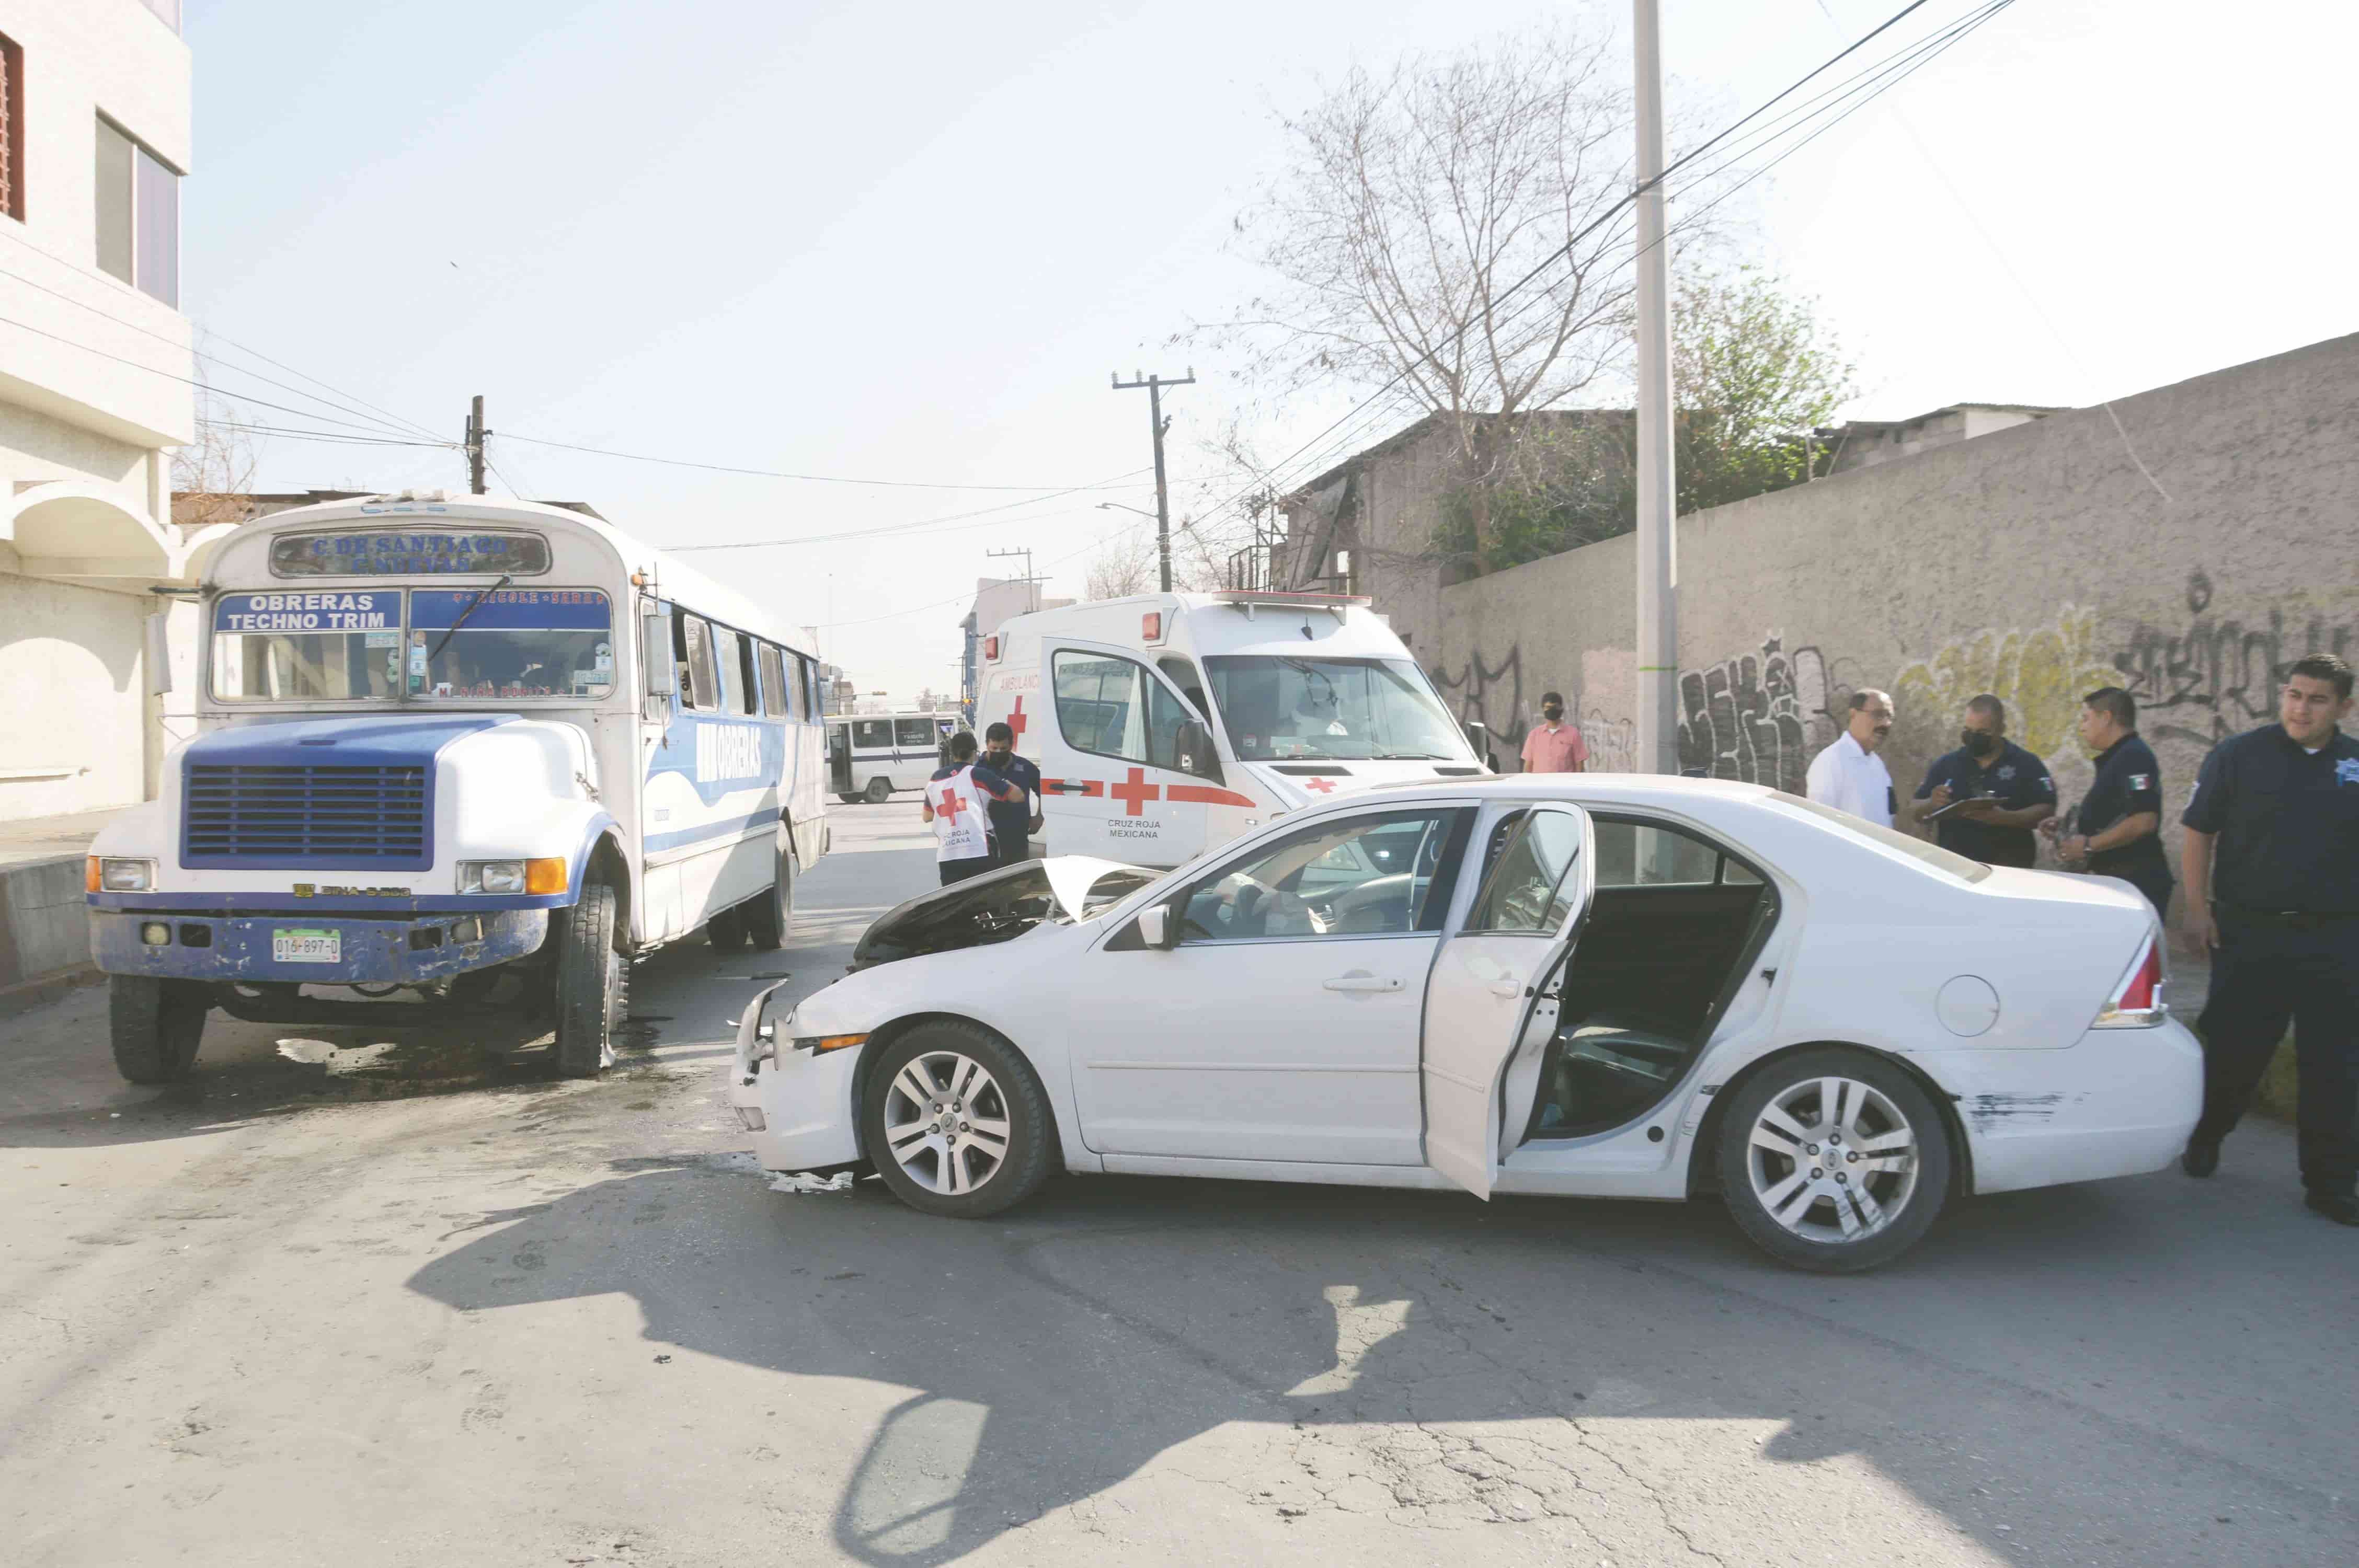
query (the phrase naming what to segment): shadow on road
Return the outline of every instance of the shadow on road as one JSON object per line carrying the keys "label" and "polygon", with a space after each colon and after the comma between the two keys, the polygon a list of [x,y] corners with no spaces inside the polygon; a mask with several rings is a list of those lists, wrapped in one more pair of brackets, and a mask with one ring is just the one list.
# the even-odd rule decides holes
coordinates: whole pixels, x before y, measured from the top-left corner
{"label": "shadow on road", "polygon": [[[1861,1459],[1996,1555],[2027,1562],[2213,1563],[2226,1552],[2277,1562],[2354,1561],[2348,1508],[2189,1435],[2152,1411],[2058,1386],[2043,1368],[2075,1365],[2095,1282],[2147,1269],[2167,1280],[2185,1266],[2169,1237],[2104,1223],[2118,1205],[2069,1188],[2037,1204],[1976,1204],[1900,1268],[1862,1280],[1791,1276],[1753,1258],[1713,1206],[1513,1202],[1355,1189],[1099,1178],[1060,1182],[1016,1215],[966,1225],[916,1216],[867,1183],[847,1193],[777,1197],[699,1157],[642,1162],[545,1206],[490,1214],[408,1283],[426,1296],[469,1313],[620,1292],[638,1301],[647,1339],[778,1373],[867,1379],[908,1390],[859,1454],[833,1515],[836,1544],[865,1563],[929,1565],[956,1560],[1022,1524],[1116,1487],[1164,1454],[1164,1468],[1286,1520],[1341,1509],[1419,1526],[1567,1518],[1610,1544],[1681,1539],[1732,1563],[1845,1552],[1882,1539],[1888,1521],[1825,1519],[1819,1536],[1765,1544],[1716,1489],[1762,1459],[1785,1466],[1769,1494],[1788,1521],[1854,1506]],[[730,1240],[701,1254],[652,1249],[630,1217],[669,1208],[701,1212]],[[1995,1373],[1927,1313],[1960,1300],[2012,1352]],[[779,1444],[841,1441],[781,1409]]]}

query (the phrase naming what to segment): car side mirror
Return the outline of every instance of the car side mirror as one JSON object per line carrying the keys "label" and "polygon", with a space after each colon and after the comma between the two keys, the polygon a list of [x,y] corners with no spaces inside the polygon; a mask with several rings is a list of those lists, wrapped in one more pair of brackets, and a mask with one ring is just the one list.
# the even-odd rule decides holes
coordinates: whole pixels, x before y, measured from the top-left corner
{"label": "car side mirror", "polygon": [[1218,777],[1218,763],[1207,729],[1201,722],[1190,719],[1180,725],[1174,737],[1174,751],[1177,769],[1199,777]]}
{"label": "car side mirror", "polygon": [[1143,944],[1150,949],[1169,950],[1177,946],[1177,932],[1171,907],[1166,903],[1155,903],[1141,911],[1137,918],[1137,924]]}

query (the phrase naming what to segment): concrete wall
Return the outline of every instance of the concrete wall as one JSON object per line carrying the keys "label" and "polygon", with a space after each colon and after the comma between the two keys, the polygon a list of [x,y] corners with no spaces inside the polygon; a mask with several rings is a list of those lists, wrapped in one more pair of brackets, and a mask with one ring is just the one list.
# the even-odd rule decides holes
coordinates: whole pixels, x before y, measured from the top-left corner
{"label": "concrete wall", "polygon": [[[2081,694],[2103,684],[2125,685],[2141,702],[2141,730],[2161,759],[2173,862],[2180,837],[2175,824],[2203,754],[2217,739],[2272,719],[2282,667],[2311,649],[2359,654],[2359,335],[2326,342],[2119,401],[2114,411],[2169,499],[2147,482],[2103,407],[2063,415],[1680,519],[1679,539],[1683,762],[1711,773],[1799,788],[1810,757],[1833,739],[1851,690],[1867,685],[1893,691],[1900,715],[1887,757],[1905,799],[1951,738],[1968,697],[1994,690],[2009,703],[2011,735],[2049,761],[2068,805],[2085,790],[2093,770],[2071,729]],[[1534,719],[1542,689],[1563,690],[1601,767],[1631,766],[1635,698],[1633,540],[1625,536],[1442,589],[1440,644],[1417,649],[1462,713],[1506,731],[1503,760]]]}
{"label": "concrete wall", "polygon": [[144,619],[153,609],[146,598],[0,573],[0,822],[129,806],[149,797],[151,708],[145,667]]}

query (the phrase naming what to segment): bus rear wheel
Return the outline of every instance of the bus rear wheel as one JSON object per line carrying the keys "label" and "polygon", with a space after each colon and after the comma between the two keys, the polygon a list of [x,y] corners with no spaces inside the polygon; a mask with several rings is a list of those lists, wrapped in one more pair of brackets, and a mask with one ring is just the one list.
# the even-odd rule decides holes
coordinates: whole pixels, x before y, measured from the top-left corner
{"label": "bus rear wheel", "polygon": [[170,1083],[186,1077],[196,1058],[209,1008],[204,985],[138,976],[114,975],[109,980],[109,1016],[112,1054],[120,1075],[130,1083],[145,1085]]}
{"label": "bus rear wheel", "polygon": [[561,932],[556,981],[556,1056],[560,1074],[571,1077],[594,1077],[615,1061],[615,1038],[627,1009],[627,962],[616,946],[617,902],[612,886],[593,881],[584,887]]}
{"label": "bus rear wheel", "polygon": [[871,780],[866,789],[864,798],[871,804],[886,804],[893,792],[890,781],[882,775]]}

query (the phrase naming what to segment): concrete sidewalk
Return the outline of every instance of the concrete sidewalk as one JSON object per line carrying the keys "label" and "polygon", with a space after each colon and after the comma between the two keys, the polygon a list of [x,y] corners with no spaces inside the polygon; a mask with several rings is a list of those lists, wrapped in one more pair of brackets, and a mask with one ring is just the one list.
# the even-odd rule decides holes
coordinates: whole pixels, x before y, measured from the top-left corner
{"label": "concrete sidewalk", "polygon": [[0,1011],[11,1011],[91,975],[84,872],[86,849],[100,829],[127,808],[0,822]]}

